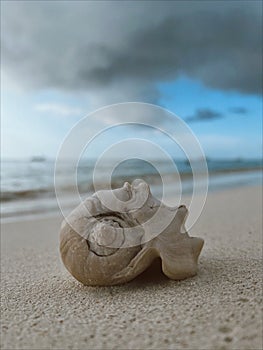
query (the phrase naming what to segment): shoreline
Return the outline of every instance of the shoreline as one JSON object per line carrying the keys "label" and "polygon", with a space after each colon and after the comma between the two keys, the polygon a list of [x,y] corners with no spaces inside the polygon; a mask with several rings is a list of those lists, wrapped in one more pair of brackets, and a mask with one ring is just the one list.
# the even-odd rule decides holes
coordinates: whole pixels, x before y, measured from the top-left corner
{"label": "shoreline", "polygon": [[213,192],[209,192],[206,204],[200,217],[188,234],[205,239],[205,244],[199,260],[199,270],[197,276],[181,281],[173,281],[164,277],[157,265],[153,266],[147,271],[131,282],[120,286],[108,287],[86,287],[77,282],[66,270],[60,260],[58,249],[58,234],[62,216],[57,216],[2,224],[2,278],[1,319],[2,335],[1,340],[3,349],[59,349],[63,348],[120,349],[160,349],[222,349],[226,350],[239,349],[262,349],[262,187],[240,187]]}
{"label": "shoreline", "polygon": [[[20,198],[15,200],[3,201],[1,203],[1,217],[0,219],[1,223],[10,222],[20,220],[26,220],[26,217],[31,220],[32,216],[41,217],[41,215],[50,216],[55,215],[55,212],[59,214],[59,210],[55,193],[50,196],[46,196],[34,198]],[[209,185],[208,192],[223,191],[227,189],[242,187],[250,187],[262,185],[262,171],[251,171],[247,170],[242,172],[216,172],[209,175]],[[77,204],[72,198],[71,192],[65,193],[62,202],[67,210],[70,212]],[[182,182],[183,192],[185,196],[192,192],[192,179],[188,182],[186,180]],[[150,185],[154,196],[161,198],[161,186]],[[172,185],[167,185],[171,187],[171,194],[177,195]],[[94,192],[86,192],[85,197],[93,193]]]}

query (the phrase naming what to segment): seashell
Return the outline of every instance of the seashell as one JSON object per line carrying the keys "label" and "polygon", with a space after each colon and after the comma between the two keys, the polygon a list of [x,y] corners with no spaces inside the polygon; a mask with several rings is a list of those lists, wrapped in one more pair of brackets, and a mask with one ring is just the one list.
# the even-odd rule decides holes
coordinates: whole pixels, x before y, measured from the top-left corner
{"label": "seashell", "polygon": [[188,211],[184,205],[172,208],[165,205],[152,195],[148,184],[142,180],[137,179],[131,185],[127,182],[120,189],[99,191],[84,201],[63,221],[60,234],[60,250],[62,261],[70,273],[79,281],[85,285],[113,285],[125,283],[133,279],[147,269],[156,258],[160,258],[162,262],[162,272],[171,279],[178,280],[196,275],[198,258],[204,243],[203,239],[189,236],[184,227]]}

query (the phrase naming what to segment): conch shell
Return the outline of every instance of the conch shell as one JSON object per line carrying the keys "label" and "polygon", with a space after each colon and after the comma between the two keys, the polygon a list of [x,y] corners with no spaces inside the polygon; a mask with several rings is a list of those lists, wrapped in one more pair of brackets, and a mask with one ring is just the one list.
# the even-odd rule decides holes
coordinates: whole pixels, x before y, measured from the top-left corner
{"label": "conch shell", "polygon": [[63,263],[70,273],[79,281],[85,285],[113,285],[125,283],[133,279],[147,269],[156,258],[160,258],[162,262],[162,272],[171,279],[178,280],[197,275],[197,261],[204,243],[202,239],[189,236],[183,227],[189,210],[183,205],[175,208],[168,207],[152,196],[149,186],[145,181],[136,179],[131,185],[126,182],[123,187],[113,190],[98,191],[83,202],[63,221],[60,234],[60,251]]}

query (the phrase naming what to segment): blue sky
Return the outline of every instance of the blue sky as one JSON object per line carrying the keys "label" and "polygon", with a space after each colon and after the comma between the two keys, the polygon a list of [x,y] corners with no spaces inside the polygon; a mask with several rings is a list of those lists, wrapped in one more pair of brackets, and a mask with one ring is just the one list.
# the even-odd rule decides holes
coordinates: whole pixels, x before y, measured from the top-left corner
{"label": "blue sky", "polygon": [[[215,120],[197,121],[188,123],[200,142],[207,156],[219,158],[236,158],[240,157],[251,158],[261,158],[262,140],[262,101],[261,97],[217,90],[207,88],[200,82],[185,78],[181,78],[173,82],[157,84],[161,95],[159,104],[184,119],[194,114],[197,109],[208,108],[221,112],[223,116]],[[27,158],[36,155],[43,155],[54,158],[64,137],[76,123],[93,110],[90,106],[87,94],[81,94],[77,96],[73,94],[66,94],[56,91],[35,91],[25,92],[2,82],[3,89],[2,94],[2,158]],[[246,107],[246,112],[241,114],[230,112],[234,108]]]}
{"label": "blue sky", "polygon": [[[165,107],[187,122],[199,140],[207,156],[213,158],[262,158],[262,64],[261,60],[262,36],[260,29],[263,18],[259,15],[262,5],[261,1],[255,1],[248,7],[246,2],[229,1],[224,7],[213,1],[195,1],[190,8],[183,2],[124,2],[61,2],[6,2],[1,5],[2,29],[1,122],[2,142],[1,153],[3,158],[28,158],[38,155],[55,158],[61,143],[68,132],[83,117],[96,109],[113,103],[135,101],[152,103]],[[102,137],[99,148],[90,156],[96,156],[107,142]],[[111,139],[118,138],[118,131],[112,131]],[[158,136],[152,136],[158,144]],[[184,15],[187,21],[180,21]],[[130,136],[128,131],[125,137]]]}
{"label": "blue sky", "polygon": [[[161,103],[183,119],[194,114],[195,110],[202,108],[207,108],[220,112],[222,117],[212,120],[191,122],[189,125],[200,141],[206,153],[209,157],[217,157],[222,158],[237,157],[260,158],[262,155],[262,96],[241,94],[237,92],[222,91],[207,88],[200,82],[182,78],[172,83],[159,85],[162,93]],[[243,107],[247,110],[244,114],[233,113],[231,109]]]}

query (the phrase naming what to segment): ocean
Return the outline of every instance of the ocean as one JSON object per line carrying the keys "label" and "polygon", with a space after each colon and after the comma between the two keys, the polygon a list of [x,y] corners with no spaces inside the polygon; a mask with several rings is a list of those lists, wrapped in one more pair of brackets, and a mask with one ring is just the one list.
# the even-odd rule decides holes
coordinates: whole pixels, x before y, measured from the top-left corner
{"label": "ocean", "polygon": [[[1,161],[1,221],[7,221],[14,220],[18,218],[36,215],[40,216],[54,214],[59,211],[55,195],[54,178],[55,160],[50,160],[40,159],[38,160],[25,161],[19,160],[9,160]],[[211,191],[229,187],[262,184],[262,160],[208,160],[207,162],[209,173],[209,190]],[[111,183],[112,189],[120,186],[126,181],[130,182],[137,178],[142,178],[150,184],[153,194],[160,198],[162,194],[162,179],[160,175],[164,175],[172,191],[175,186],[174,170],[164,162],[158,161],[158,172],[150,163],[137,159],[132,159],[124,162],[115,168],[111,175]],[[74,208],[74,202],[71,195],[74,184],[70,175],[74,166],[70,161],[64,163],[57,175],[56,183],[59,188],[59,192],[63,194],[63,200],[64,206],[67,206],[69,211]],[[92,182],[95,163],[95,160],[82,160],[75,169],[77,172],[77,185],[82,199],[95,191]],[[186,161],[178,160],[173,160],[176,166],[180,175],[182,186],[182,194],[188,194],[193,190],[191,165]],[[111,173],[111,160],[96,174],[96,185],[100,188],[104,188],[105,184],[105,174]]]}

